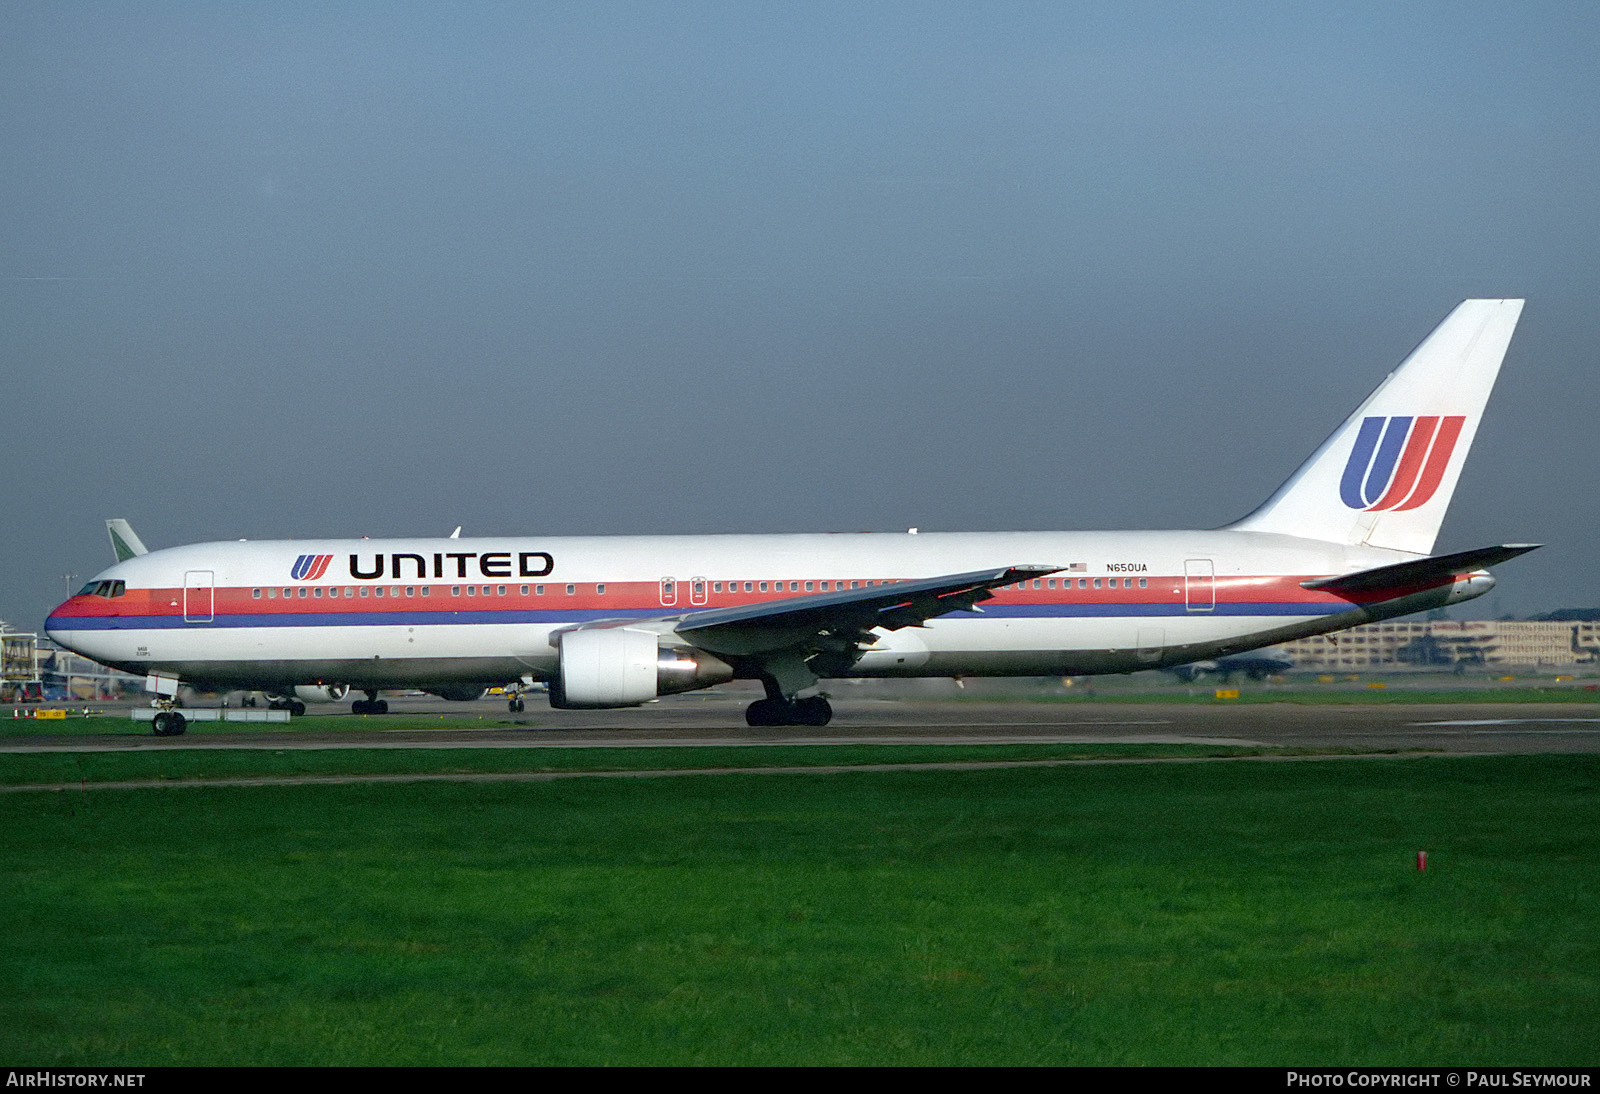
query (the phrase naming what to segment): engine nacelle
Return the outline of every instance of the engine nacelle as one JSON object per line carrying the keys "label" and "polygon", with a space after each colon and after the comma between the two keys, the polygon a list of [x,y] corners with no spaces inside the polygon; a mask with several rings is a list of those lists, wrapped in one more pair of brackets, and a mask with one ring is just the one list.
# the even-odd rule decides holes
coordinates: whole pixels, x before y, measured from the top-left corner
{"label": "engine nacelle", "polygon": [[295,696],[302,701],[308,703],[328,703],[341,702],[347,695],[349,691],[348,685],[335,685],[297,686],[293,689]]}
{"label": "engine nacelle", "polygon": [[636,706],[662,695],[712,686],[733,679],[732,667],[705,651],[660,646],[658,634],[626,628],[575,630],[559,636],[559,671],[549,690],[551,706],[561,709],[588,709]]}

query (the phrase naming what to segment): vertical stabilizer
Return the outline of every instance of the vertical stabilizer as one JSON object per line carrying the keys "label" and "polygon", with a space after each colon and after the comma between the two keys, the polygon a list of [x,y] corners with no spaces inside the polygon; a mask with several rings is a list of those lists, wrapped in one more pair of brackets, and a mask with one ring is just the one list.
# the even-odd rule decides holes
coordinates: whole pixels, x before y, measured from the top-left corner
{"label": "vertical stabilizer", "polygon": [[107,519],[106,524],[111,543],[117,562],[122,562],[134,557],[148,553],[147,548],[133,531],[127,520],[120,518]]}
{"label": "vertical stabilizer", "polygon": [[1465,300],[1442,322],[1263,506],[1231,527],[1235,530],[1267,532],[1423,554],[1430,554],[1524,302],[1517,299]]}

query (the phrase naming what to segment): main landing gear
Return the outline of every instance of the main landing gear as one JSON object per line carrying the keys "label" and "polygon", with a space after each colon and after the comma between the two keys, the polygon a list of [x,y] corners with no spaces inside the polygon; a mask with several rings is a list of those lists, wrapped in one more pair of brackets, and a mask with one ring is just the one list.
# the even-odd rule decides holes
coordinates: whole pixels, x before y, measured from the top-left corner
{"label": "main landing gear", "polygon": [[378,691],[374,689],[367,689],[364,694],[368,697],[364,700],[357,700],[352,702],[352,712],[357,715],[369,715],[386,714],[389,708],[386,701],[378,698]]}
{"label": "main landing gear", "polygon": [[770,726],[805,726],[820,727],[828,725],[832,715],[831,705],[825,697],[813,696],[808,698],[791,700],[778,697],[771,697],[751,703],[746,712],[746,722],[750,727]]}

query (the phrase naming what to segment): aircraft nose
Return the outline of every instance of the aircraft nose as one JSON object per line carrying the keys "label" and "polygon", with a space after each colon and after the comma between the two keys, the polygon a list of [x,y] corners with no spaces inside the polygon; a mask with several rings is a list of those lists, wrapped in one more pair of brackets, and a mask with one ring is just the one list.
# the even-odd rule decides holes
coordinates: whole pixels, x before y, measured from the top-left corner
{"label": "aircraft nose", "polygon": [[43,631],[51,640],[64,647],[75,652],[82,652],[72,643],[76,629],[74,623],[75,615],[70,611],[73,600],[70,598],[53,608],[44,622]]}

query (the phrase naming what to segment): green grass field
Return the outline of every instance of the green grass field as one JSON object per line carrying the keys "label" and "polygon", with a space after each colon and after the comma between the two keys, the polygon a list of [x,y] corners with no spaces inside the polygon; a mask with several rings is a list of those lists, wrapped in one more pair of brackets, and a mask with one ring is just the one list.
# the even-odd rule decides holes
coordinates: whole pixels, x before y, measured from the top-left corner
{"label": "green grass field", "polygon": [[1183,744],[1071,744],[923,745],[890,743],[792,746],[523,748],[505,749],[394,749],[335,748],[312,750],[256,748],[220,751],[160,747],[140,752],[50,752],[7,755],[0,759],[0,786],[78,785],[154,780],[172,782],[263,777],[317,777],[540,772],[694,770],[731,767],[748,769],[924,763],[1195,758],[1312,754],[1309,749]]}
{"label": "green grass field", "polygon": [[[8,939],[0,951],[0,1058],[13,1065],[641,1063],[1590,1064],[1600,1061],[1600,809],[1600,757],[1521,756],[847,774],[689,776],[671,779],[24,792],[0,795]],[[1414,870],[1417,849],[1431,854],[1427,873]]]}

